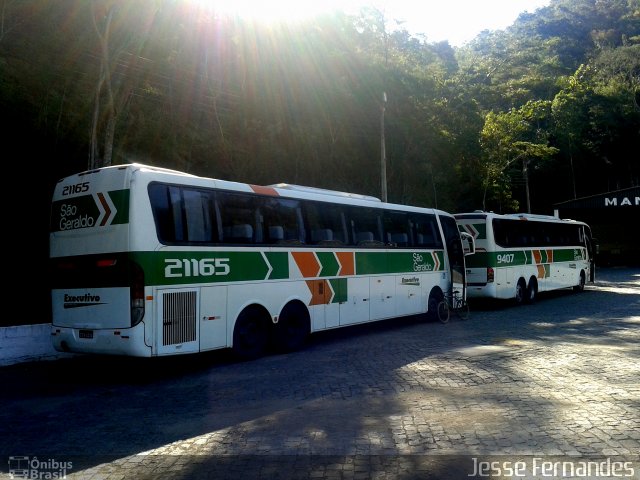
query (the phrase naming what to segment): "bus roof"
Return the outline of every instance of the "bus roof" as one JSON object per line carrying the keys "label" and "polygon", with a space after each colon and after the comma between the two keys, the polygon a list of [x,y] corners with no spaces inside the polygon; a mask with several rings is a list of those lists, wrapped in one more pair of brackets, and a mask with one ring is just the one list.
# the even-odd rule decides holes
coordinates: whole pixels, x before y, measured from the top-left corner
{"label": "bus roof", "polygon": [[454,214],[455,219],[494,219],[492,218],[504,219],[542,221],[546,222],[567,223],[572,223],[583,224],[584,222],[571,219],[563,219],[555,216],[549,215],[523,213],[501,214],[492,212],[476,211],[475,212]]}
{"label": "bus roof", "polygon": [[373,207],[417,212],[427,210],[437,214],[452,215],[444,211],[428,207],[422,207],[400,204],[386,203],[373,196],[285,183],[280,183],[264,186],[228,180],[224,180],[191,174],[176,170],[139,163],[129,163],[85,171],[60,179],[59,183],[73,177],[81,177],[96,174],[106,171],[127,171],[131,174],[138,172],[145,174],[157,174],[166,177],[157,180],[181,182],[187,181],[193,186],[234,191],[252,192],[261,195],[322,201]]}

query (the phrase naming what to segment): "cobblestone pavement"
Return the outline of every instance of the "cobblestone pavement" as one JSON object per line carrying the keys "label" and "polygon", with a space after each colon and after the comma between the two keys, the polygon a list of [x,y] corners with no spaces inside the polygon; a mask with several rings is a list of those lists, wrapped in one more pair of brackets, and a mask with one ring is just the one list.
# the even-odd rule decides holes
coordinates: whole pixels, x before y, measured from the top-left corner
{"label": "cobblestone pavement", "polygon": [[524,306],[472,304],[471,317],[465,321],[454,318],[447,324],[425,323],[416,318],[399,319],[318,334],[302,352],[273,355],[249,362],[236,362],[223,352],[185,358],[141,360],[106,357],[81,357],[0,368],[3,395],[0,401],[0,478],[18,467],[80,479],[177,478],[398,478],[463,478],[489,476],[493,478],[640,478],[640,269],[603,269],[598,272],[599,279],[582,293],[567,291],[541,295],[536,304]]}

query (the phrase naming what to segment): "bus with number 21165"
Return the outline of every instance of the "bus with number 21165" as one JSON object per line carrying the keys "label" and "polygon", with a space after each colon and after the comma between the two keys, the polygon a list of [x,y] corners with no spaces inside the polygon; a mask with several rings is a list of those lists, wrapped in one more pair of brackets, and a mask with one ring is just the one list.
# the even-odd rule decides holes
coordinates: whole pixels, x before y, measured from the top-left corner
{"label": "bus with number 21165", "polygon": [[454,217],[444,211],[384,203],[373,197],[288,184],[261,186],[207,178],[137,163],[86,171],[59,180],[52,199],[50,245],[53,346],[62,351],[151,357],[230,348],[241,358],[255,358],[270,350],[298,350],[312,332],[407,315],[434,314],[440,301],[453,290],[464,292],[465,274],[463,240],[472,240],[469,235],[460,235]]}

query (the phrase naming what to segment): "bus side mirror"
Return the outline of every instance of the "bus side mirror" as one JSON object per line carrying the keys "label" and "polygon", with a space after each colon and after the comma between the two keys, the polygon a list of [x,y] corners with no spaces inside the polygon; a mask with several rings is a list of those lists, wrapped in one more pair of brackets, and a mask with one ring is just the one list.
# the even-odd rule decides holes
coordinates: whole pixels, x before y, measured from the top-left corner
{"label": "bus side mirror", "polygon": [[464,255],[466,256],[471,255],[475,253],[475,241],[472,235],[468,233],[464,232],[460,232],[463,247]]}

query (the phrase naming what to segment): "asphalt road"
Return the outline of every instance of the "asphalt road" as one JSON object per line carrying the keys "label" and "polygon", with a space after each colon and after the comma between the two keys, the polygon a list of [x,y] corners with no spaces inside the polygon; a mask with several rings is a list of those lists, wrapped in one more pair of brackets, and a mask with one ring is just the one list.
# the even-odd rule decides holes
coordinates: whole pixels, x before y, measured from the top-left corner
{"label": "asphalt road", "polygon": [[472,304],[469,320],[453,319],[447,324],[404,318],[316,334],[304,350],[238,363],[226,351],[194,356],[143,360],[86,356],[0,367],[0,477],[23,474],[45,478],[116,479],[141,478],[395,478],[608,478],[603,475],[640,479],[640,269],[599,269],[597,281],[580,294],[569,290],[541,295],[535,305]]}

